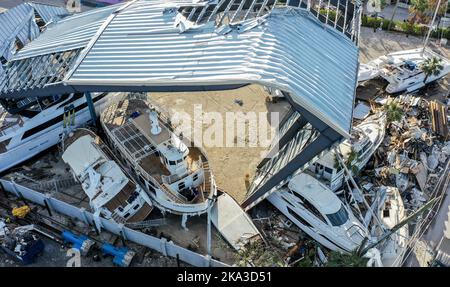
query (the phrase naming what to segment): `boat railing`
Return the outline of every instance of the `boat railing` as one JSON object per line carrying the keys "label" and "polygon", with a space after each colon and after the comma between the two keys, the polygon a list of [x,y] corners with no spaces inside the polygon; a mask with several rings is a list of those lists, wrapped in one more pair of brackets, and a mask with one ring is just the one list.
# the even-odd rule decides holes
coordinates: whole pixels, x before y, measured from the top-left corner
{"label": "boat railing", "polygon": [[[363,240],[365,236],[364,233],[365,233],[363,229],[359,226],[355,224],[353,224],[347,231],[348,238],[349,237],[352,241],[352,242],[356,244],[360,244],[362,240]],[[356,235],[360,237],[361,239],[361,241],[354,240],[354,235]]]}
{"label": "boat railing", "polygon": [[175,174],[167,176],[163,175],[161,177],[162,181],[164,184],[168,184],[169,185],[181,179],[177,174]]}
{"label": "boat railing", "polygon": [[6,134],[6,130],[16,125],[23,126],[23,120],[21,117],[17,117],[18,120],[16,121],[6,121],[0,117],[0,124],[1,122],[0,131],[0,136],[5,136]]}
{"label": "boat railing", "polygon": [[188,202],[187,198],[180,194],[172,191],[168,184],[163,182],[162,185],[158,182],[151,176],[139,165],[135,165],[135,167],[142,176],[156,188],[159,189],[164,192],[167,196],[169,198],[175,202],[178,203],[183,203],[183,204]]}

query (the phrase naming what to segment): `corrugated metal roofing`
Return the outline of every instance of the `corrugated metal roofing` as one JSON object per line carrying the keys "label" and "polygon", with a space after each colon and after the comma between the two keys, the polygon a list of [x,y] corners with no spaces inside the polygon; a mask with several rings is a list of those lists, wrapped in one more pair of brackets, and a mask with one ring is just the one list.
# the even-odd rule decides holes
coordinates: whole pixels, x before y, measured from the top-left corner
{"label": "corrugated metal roofing", "polygon": [[14,56],[14,60],[38,56],[40,55],[70,50],[85,47],[91,38],[95,35],[99,28],[106,19],[114,11],[122,5],[114,5],[106,7],[92,10],[71,16],[61,20],[56,24],[49,25],[45,31],[35,40],[26,46]]}
{"label": "corrugated metal roofing", "polygon": [[176,14],[164,10],[167,5],[152,1],[137,1],[115,16],[98,39],[92,40],[93,46],[86,50],[86,54],[72,75],[66,78],[67,84],[75,86],[93,85],[136,86],[165,86],[188,85],[192,86],[219,85],[246,83],[257,83],[289,92],[295,101],[340,133],[347,136],[350,129],[358,62],[358,49],[353,42],[335,30],[321,23],[308,12],[289,8],[276,9],[261,23],[256,22],[261,20],[249,20],[242,24],[238,31],[234,28],[227,34],[217,33],[212,22],[182,33],[174,25]]}
{"label": "corrugated metal roofing", "polygon": [[[204,12],[225,19],[218,11],[231,3],[221,0],[212,11],[183,8],[193,4],[191,0],[137,0],[127,3],[98,9],[68,17],[51,26],[35,40],[20,51],[8,67],[9,80],[3,80],[3,96],[30,90],[37,96],[39,88],[49,92],[75,89],[86,91],[94,87],[143,87],[156,88],[183,86],[227,86],[255,83],[289,92],[293,100],[341,134],[347,136],[350,129],[358,63],[358,49],[347,32],[350,25],[339,32],[331,23],[323,24],[310,10],[287,7],[272,7],[264,8],[269,1],[255,0],[245,9],[253,16],[233,25],[220,24],[218,29],[213,19],[199,24],[183,20],[183,14],[177,13],[178,9],[182,9],[189,18],[197,13],[199,20]],[[52,63],[67,51],[79,51],[84,49],[80,56],[65,62],[58,75],[53,75]],[[30,79],[15,77],[15,71],[37,61],[44,66],[41,73],[29,75]],[[267,14],[261,17],[260,11],[269,9]],[[253,5],[259,5],[257,10],[252,10]]]}
{"label": "corrugated metal roofing", "polygon": [[11,9],[1,14],[0,15],[0,56],[4,56],[8,61],[12,56],[11,45],[15,42],[16,36],[24,45],[37,37],[40,31],[34,20],[34,9],[29,4],[22,4]]}
{"label": "corrugated metal roofing", "polygon": [[60,17],[69,15],[69,13],[65,8],[51,5],[47,5],[38,3],[30,2],[29,4],[31,5],[46,23],[48,23],[54,19],[58,19]]}

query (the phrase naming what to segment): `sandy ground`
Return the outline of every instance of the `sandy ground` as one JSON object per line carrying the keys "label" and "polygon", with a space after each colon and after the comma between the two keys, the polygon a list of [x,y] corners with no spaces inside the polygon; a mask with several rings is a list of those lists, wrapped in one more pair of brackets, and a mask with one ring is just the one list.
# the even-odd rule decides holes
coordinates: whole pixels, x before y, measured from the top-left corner
{"label": "sandy ground", "polygon": [[[360,59],[361,63],[365,63],[387,53],[404,50],[418,48],[422,47],[424,39],[422,37],[406,36],[406,34],[395,32],[378,31],[373,33],[373,28],[361,27],[360,46]],[[450,58],[450,51],[449,46],[445,47],[441,47],[436,39],[430,39],[429,45],[433,50],[438,51],[449,58]]]}
{"label": "sandy ground", "polygon": [[[276,103],[266,102],[266,98],[268,95],[261,86],[254,85],[250,85],[234,90],[206,92],[174,93],[152,93],[151,98],[159,104],[165,107],[171,113],[184,111],[192,116],[192,122],[202,120],[198,118],[194,119],[194,105],[201,105],[203,113],[218,112],[223,120],[223,140],[211,143],[206,140],[209,138],[216,140],[214,133],[210,138],[206,131],[216,123],[212,120],[208,125],[208,121],[203,121],[203,147],[207,154],[218,187],[226,191],[239,202],[243,201],[247,190],[245,180],[247,174],[251,180],[254,175],[257,164],[261,161],[262,157],[268,146],[259,144],[255,147],[250,146],[249,137],[253,134],[254,130],[249,128],[250,124],[247,120],[245,124],[246,129],[244,143],[245,147],[239,147],[234,143],[235,137],[241,139],[240,135],[236,133],[227,132],[226,124],[231,123],[226,118],[226,112],[241,112],[245,115],[249,115],[249,112],[256,112],[258,122],[263,128],[265,123],[269,130],[270,120],[269,113],[277,112],[280,120],[288,110],[289,104],[283,100]],[[226,146],[227,137],[232,146]],[[242,101],[242,106],[235,102],[235,100]],[[257,134],[258,140],[260,134]]]}

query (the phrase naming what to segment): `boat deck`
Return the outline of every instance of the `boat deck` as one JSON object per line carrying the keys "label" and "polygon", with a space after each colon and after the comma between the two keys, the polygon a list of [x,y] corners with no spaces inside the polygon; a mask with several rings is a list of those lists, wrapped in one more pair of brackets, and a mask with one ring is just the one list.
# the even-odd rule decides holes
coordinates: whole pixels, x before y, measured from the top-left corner
{"label": "boat deck", "polygon": [[[129,177],[127,184],[113,197],[109,201],[105,203],[104,207],[112,213],[119,207],[125,207],[130,197],[135,193],[136,189],[136,185]],[[77,129],[76,131],[64,140],[64,144],[65,148],[69,147],[69,146],[82,137],[88,135],[94,138],[94,142],[97,146],[104,154],[105,159],[109,160],[111,157],[111,152],[108,148],[103,142],[98,135],[91,131],[87,129]],[[114,218],[116,221],[123,222],[131,222],[142,221],[149,215],[153,208],[150,204],[144,204],[137,213],[127,220],[124,218],[118,216]],[[105,191],[101,190],[90,200],[94,200],[101,195]]]}
{"label": "boat deck", "polygon": [[[38,180],[42,182],[50,182],[49,186],[54,186],[53,181],[56,183],[62,178],[67,178],[66,165],[58,155],[58,149],[54,148],[50,152],[43,155],[29,165],[30,169],[24,170],[19,170],[15,173],[5,176],[6,180],[10,176],[16,178],[18,184],[24,185],[63,201],[79,208],[84,208],[89,211],[92,211],[88,198],[84,193],[80,184],[76,182],[72,185],[56,189],[51,188],[43,190],[35,189],[35,183],[29,179]],[[145,220],[139,220],[146,209],[142,209],[134,217],[130,217],[129,221],[142,222],[157,220],[164,218],[164,224],[141,230],[143,232],[155,236],[162,236],[173,241],[177,245],[193,250],[201,254],[207,254],[207,242],[206,238],[207,234],[207,218],[206,214],[199,216],[190,217],[187,222],[188,230],[183,229],[181,225],[181,217],[169,213],[162,215],[157,209],[153,209],[149,216],[145,216]],[[236,254],[234,250],[224,239],[215,227],[212,224],[212,256],[226,263],[231,264],[235,264]],[[22,178],[17,178],[17,173],[27,175],[28,179]]]}
{"label": "boat deck", "polygon": [[162,185],[162,181],[161,177],[162,175],[169,176],[170,174],[169,172],[160,161],[160,158],[154,154],[150,154],[141,160],[139,164],[149,175],[153,177]]}
{"label": "boat deck", "polygon": [[146,173],[157,181],[163,190],[167,193],[168,197],[177,202],[182,203],[197,203],[204,202],[209,196],[211,189],[212,176],[209,170],[209,165],[206,157],[199,148],[193,147],[187,138],[182,139],[189,148],[189,152],[187,157],[188,167],[191,174],[201,168],[205,168],[205,182],[199,186],[201,193],[190,202],[179,196],[174,191],[170,191],[166,184],[168,179],[171,183],[182,179],[172,175],[162,163],[155,147],[159,145],[164,144],[171,139],[171,132],[170,127],[166,126],[159,114],[160,120],[161,133],[155,136],[151,132],[151,124],[148,112],[152,107],[142,100],[126,99],[113,104],[102,114],[102,122],[114,138],[113,140],[125,148],[127,157],[133,164],[137,164]]}
{"label": "boat deck", "polygon": [[148,113],[144,113],[137,117],[138,118],[133,119],[133,121],[135,125],[140,131],[153,145],[154,146],[158,146],[163,144],[171,139],[171,133],[167,127],[163,124],[161,123],[158,125],[162,128],[160,133],[155,135],[151,133],[151,125],[149,115]]}
{"label": "boat deck", "polygon": [[15,115],[11,114],[5,110],[1,107],[0,108],[0,137],[4,135],[6,130],[16,126],[19,128],[23,126],[24,123],[21,116],[19,115]]}

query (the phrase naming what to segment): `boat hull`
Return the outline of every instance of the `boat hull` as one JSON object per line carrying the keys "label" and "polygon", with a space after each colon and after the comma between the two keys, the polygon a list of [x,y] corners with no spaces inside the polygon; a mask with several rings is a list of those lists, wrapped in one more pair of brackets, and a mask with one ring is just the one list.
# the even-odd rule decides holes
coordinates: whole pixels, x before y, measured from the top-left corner
{"label": "boat hull", "polygon": [[[325,235],[326,231],[324,230],[319,230],[313,226],[307,226],[307,224],[310,225],[305,218],[303,218],[299,211],[299,209],[294,206],[290,206],[291,210],[293,210],[297,214],[296,216],[289,212],[287,202],[283,199],[282,194],[284,191],[280,192],[275,192],[267,198],[269,202],[273,205],[290,220],[303,231],[309,236],[318,242],[325,247],[331,250],[336,251],[342,252],[349,253],[360,245],[354,244],[349,240],[333,238],[335,239],[333,240]],[[299,221],[302,220],[303,222]]]}
{"label": "boat hull", "polygon": [[[68,128],[64,128],[63,122],[60,122],[42,131],[22,142],[18,145],[9,149],[5,152],[0,154],[0,173],[5,171],[25,161],[30,159],[40,153],[60,143],[62,134],[68,131]],[[85,108],[76,113],[76,118],[75,125],[69,129],[74,129],[86,125],[91,119],[90,113],[88,108]],[[95,108],[98,116],[105,107],[107,103],[107,99],[105,96],[96,103]],[[22,136],[22,133],[18,136]]]}

